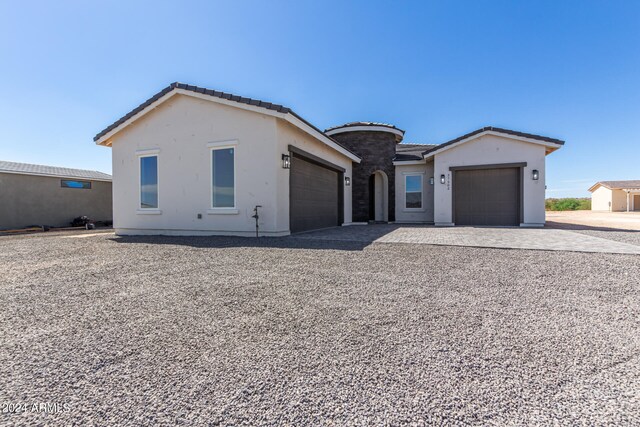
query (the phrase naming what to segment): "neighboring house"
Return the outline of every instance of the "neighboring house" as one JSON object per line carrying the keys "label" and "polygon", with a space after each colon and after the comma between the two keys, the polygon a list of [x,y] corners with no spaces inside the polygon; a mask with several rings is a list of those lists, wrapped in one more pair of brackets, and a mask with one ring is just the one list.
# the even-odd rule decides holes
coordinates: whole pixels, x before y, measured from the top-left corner
{"label": "neighboring house", "polygon": [[212,234],[253,235],[255,229],[254,208],[258,206],[260,234],[275,236],[322,228],[374,221],[429,223],[440,225],[485,225],[542,226],[545,221],[545,156],[564,145],[561,140],[491,127],[487,127],[440,145],[401,144],[405,132],[392,125],[366,122],[351,123],[321,131],[287,107],[184,84],[173,83],[94,137],[97,144],[112,148],[114,197],[114,227],[118,234],[168,234],[183,235]]}
{"label": "neighboring house", "polygon": [[592,193],[591,200],[592,198],[591,209],[594,211],[608,211],[612,212],[619,211],[640,211],[640,180],[629,180],[625,181],[604,181],[598,182],[588,189]]}
{"label": "neighboring house", "polygon": [[94,171],[0,161],[0,229],[10,229],[21,228],[33,225],[59,227],[69,226],[75,217],[85,215],[97,221],[112,221],[112,184],[110,175]]}

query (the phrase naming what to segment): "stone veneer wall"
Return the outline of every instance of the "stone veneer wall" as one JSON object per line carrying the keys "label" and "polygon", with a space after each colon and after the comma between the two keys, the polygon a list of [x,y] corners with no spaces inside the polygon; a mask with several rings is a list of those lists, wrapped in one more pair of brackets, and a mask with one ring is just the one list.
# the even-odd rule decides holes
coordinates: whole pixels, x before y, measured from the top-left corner
{"label": "stone veneer wall", "polygon": [[378,170],[385,172],[388,179],[388,221],[395,221],[395,169],[392,160],[395,155],[396,145],[396,134],[374,131],[358,131],[335,134],[330,136],[362,158],[361,164],[354,163],[351,180],[352,190],[352,217],[354,222],[369,222],[369,177]]}

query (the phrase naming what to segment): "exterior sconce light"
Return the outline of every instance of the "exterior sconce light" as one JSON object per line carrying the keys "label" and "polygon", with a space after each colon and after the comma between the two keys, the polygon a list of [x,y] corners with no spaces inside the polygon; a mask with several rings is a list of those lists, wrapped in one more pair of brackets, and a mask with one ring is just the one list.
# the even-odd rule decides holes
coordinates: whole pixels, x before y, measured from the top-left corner
{"label": "exterior sconce light", "polygon": [[290,169],[291,165],[291,160],[289,155],[287,154],[282,154],[282,167],[285,169]]}
{"label": "exterior sconce light", "polygon": [[430,177],[429,179],[429,183],[430,185],[434,185],[434,177]]}
{"label": "exterior sconce light", "polygon": [[351,183],[350,177],[346,177],[344,178],[345,180],[345,186],[350,186],[350,181]]}
{"label": "exterior sconce light", "polygon": [[539,178],[539,171],[537,170],[532,170],[532,179],[534,180],[538,180]]}
{"label": "exterior sconce light", "polygon": [[441,184],[445,184],[446,182],[446,178],[444,174],[443,173],[440,177],[440,182]]}

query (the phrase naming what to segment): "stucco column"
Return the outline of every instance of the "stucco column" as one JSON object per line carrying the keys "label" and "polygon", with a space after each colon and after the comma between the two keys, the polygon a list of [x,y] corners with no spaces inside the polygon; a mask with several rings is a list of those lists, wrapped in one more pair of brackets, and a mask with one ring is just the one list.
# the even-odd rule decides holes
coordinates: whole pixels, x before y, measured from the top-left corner
{"label": "stucco column", "polygon": [[626,201],[627,205],[627,212],[631,211],[630,210],[630,191],[628,190],[626,190],[627,197]]}

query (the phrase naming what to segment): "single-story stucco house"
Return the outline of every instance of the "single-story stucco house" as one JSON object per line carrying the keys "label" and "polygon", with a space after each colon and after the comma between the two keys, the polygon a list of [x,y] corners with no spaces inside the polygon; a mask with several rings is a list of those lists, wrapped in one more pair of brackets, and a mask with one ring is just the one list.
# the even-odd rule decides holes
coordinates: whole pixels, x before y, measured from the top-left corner
{"label": "single-story stucco house", "polygon": [[591,200],[591,207],[592,211],[607,211],[611,212],[630,211],[640,211],[640,180],[625,180],[621,181],[600,181],[588,189],[592,193]]}
{"label": "single-story stucco house", "polygon": [[86,216],[97,221],[110,222],[112,218],[112,190],[111,175],[96,171],[2,161],[0,161],[0,229],[15,229],[34,225],[41,226],[68,227],[75,217]]}
{"label": "single-story stucco house", "polygon": [[350,123],[322,131],[287,107],[181,83],[173,83],[96,135],[94,141],[113,150],[114,227],[118,234],[155,234],[194,235],[205,234],[254,235],[255,229],[254,210],[258,206],[260,235],[280,236],[302,231],[374,221],[434,224],[438,226],[467,225],[542,226],[545,222],[545,156],[565,144],[557,139],[492,127],[486,127],[439,145],[402,144],[404,131],[390,124],[363,122]]}

